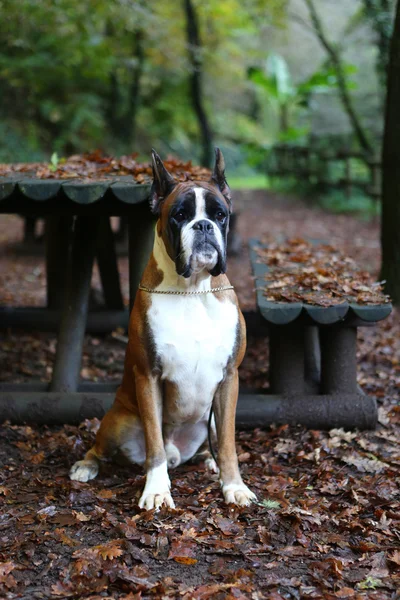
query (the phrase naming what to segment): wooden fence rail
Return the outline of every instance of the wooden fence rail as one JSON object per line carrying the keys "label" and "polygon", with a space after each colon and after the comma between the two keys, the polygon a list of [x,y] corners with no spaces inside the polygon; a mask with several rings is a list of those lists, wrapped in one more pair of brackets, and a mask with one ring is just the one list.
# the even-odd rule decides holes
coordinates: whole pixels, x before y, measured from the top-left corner
{"label": "wooden fence rail", "polygon": [[360,152],[345,150],[329,151],[310,146],[301,146],[286,144],[280,144],[273,147],[268,160],[267,172],[269,176],[294,177],[298,180],[307,182],[320,189],[342,189],[347,197],[351,196],[354,189],[362,190],[365,194],[378,201],[381,196],[381,161],[380,156],[368,156]]}

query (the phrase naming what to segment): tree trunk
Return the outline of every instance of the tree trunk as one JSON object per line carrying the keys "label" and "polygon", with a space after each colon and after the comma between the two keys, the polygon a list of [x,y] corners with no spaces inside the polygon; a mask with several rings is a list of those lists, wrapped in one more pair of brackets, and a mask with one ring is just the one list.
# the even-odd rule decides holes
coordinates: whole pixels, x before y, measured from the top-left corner
{"label": "tree trunk", "polygon": [[203,166],[211,167],[213,154],[212,147],[212,134],[207,115],[204,108],[203,102],[202,79],[202,62],[200,54],[201,48],[201,43],[200,39],[196,13],[191,0],[184,0],[184,5],[186,16],[186,24],[189,58],[192,69],[190,80],[190,88],[193,107],[197,117],[201,134],[202,144],[202,155],[201,162]]}
{"label": "tree trunk", "polygon": [[311,20],[317,36],[326,51],[335,70],[340,97],[344,108],[352,125],[355,134],[362,149],[368,154],[372,154],[372,148],[353,105],[349,91],[347,87],[346,78],[339,52],[335,47],[328,39],[326,35],[322,24],[314,5],[313,0],[304,0],[309,10]]}
{"label": "tree trunk", "polygon": [[[121,137],[125,132],[121,125],[122,96],[117,71],[115,68],[110,74],[108,91],[105,108],[105,118],[109,131],[114,138],[121,139]],[[111,39],[116,35],[112,21],[107,21],[105,29],[105,36]]]}
{"label": "tree trunk", "polygon": [[391,25],[393,12],[393,0],[379,0],[379,3],[375,0],[364,0],[364,6],[366,14],[376,35],[376,39],[378,52],[377,56],[376,65],[377,74],[383,90],[385,89],[386,85],[387,73],[392,29]]}
{"label": "tree trunk", "polygon": [[106,110],[106,120],[110,131],[113,136],[118,139],[123,139],[125,132],[125,128],[121,126],[121,119],[120,115],[122,100],[117,73],[114,71],[110,73],[109,87]]}
{"label": "tree trunk", "polygon": [[400,102],[400,1],[397,7],[395,24],[391,42],[389,62],[384,138],[383,145],[383,175],[381,231],[382,263],[381,278],[386,281],[385,289],[390,295],[395,304],[400,304],[400,114],[399,110]]}
{"label": "tree trunk", "polygon": [[[143,39],[143,31],[136,29],[133,34],[132,56],[135,60],[135,65],[132,72],[132,77],[127,98],[122,94],[121,85],[116,71],[111,72],[109,90],[108,101],[106,111],[106,119],[110,130],[113,136],[122,142],[129,142],[132,146],[135,140],[137,115],[140,102],[140,89],[144,58]],[[116,35],[110,24],[107,25],[107,35]]]}
{"label": "tree trunk", "polygon": [[135,33],[133,55],[136,60],[136,64],[133,73],[130,91],[129,105],[127,113],[128,122],[130,125],[131,141],[132,145],[134,144],[136,135],[136,128],[137,116],[140,103],[140,94],[141,78],[143,70],[144,57],[143,40],[143,32],[140,30],[136,30]]}

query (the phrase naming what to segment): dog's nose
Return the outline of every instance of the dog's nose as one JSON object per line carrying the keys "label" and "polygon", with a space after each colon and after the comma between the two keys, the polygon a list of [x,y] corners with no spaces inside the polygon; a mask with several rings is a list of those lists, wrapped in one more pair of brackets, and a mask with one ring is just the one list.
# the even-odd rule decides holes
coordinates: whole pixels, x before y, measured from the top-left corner
{"label": "dog's nose", "polygon": [[210,233],[213,232],[213,224],[209,221],[204,219],[198,221],[193,224],[193,229],[196,230]]}

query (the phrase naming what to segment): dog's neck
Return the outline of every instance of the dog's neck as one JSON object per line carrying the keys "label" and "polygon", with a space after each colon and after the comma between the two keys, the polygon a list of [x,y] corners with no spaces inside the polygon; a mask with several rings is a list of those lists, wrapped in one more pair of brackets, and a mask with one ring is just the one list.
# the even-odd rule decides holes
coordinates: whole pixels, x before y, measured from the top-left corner
{"label": "dog's neck", "polygon": [[175,264],[168,254],[163,239],[156,232],[153,250],[153,255],[159,269],[163,274],[163,280],[157,288],[161,290],[180,291],[198,291],[210,289],[211,285],[211,274],[205,269],[198,273],[193,273],[190,277],[186,278],[180,275],[176,271]]}

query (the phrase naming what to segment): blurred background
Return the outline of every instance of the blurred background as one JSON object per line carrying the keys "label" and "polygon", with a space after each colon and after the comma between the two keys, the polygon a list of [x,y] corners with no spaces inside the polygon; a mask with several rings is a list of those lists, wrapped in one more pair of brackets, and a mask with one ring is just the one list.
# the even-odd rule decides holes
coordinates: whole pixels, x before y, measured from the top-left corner
{"label": "blurred background", "polygon": [[[394,15],[394,0],[185,0],[181,2],[130,0],[21,0],[17,1],[1,0],[0,5],[0,162],[48,160],[55,153],[60,157],[100,148],[109,154],[137,154],[147,159],[151,145],[164,155],[171,153],[209,166],[213,144],[222,146],[231,176],[238,187],[260,187],[272,183],[265,180],[266,166],[277,144],[366,152],[370,155],[380,155],[388,51]],[[282,165],[271,164],[270,171],[278,175],[277,186]],[[363,160],[352,165],[363,177]]]}

